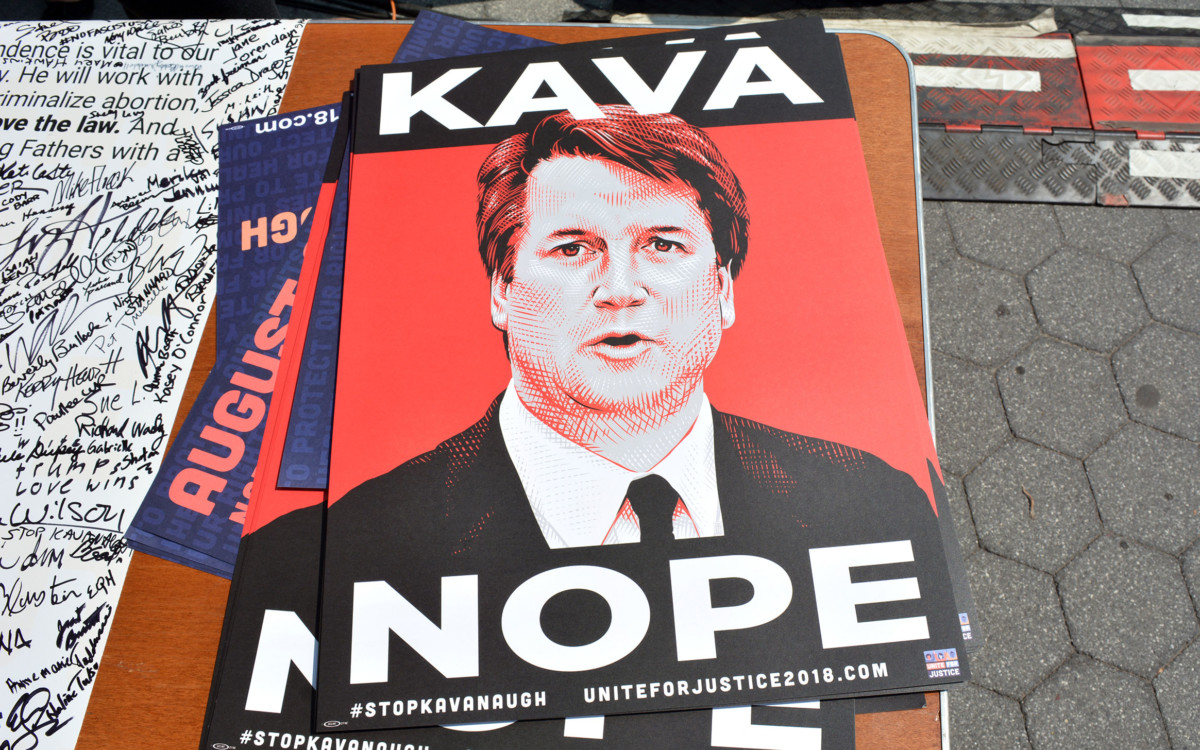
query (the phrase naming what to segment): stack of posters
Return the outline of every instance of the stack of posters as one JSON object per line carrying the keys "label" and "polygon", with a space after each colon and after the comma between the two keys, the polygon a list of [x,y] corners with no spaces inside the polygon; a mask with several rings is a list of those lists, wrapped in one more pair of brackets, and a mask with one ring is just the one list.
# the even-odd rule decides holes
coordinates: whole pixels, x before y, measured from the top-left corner
{"label": "stack of posters", "polygon": [[935,689],[966,680],[970,610],[927,423],[880,241],[838,41],[813,19],[362,68],[341,109],[281,348],[216,668],[202,747],[519,748],[536,747],[852,747],[854,706],[884,695]]}

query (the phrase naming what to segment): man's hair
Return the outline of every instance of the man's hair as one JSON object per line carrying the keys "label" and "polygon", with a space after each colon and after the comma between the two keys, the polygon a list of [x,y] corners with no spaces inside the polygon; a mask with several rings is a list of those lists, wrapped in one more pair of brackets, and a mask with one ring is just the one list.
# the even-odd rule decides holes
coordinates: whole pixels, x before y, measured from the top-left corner
{"label": "man's hair", "polygon": [[578,156],[605,159],[665,182],[679,181],[691,187],[699,196],[699,206],[709,225],[719,264],[727,267],[735,279],[746,258],[749,222],[745,196],[737,178],[708,135],[673,114],[644,115],[625,105],[601,105],[604,117],[577,121],[568,111],[545,118],[529,133],[515,135],[498,144],[484,161],[477,176],[479,203],[477,221],[478,248],[490,278],[498,269],[505,280],[512,280],[514,251],[526,223],[526,184],[537,163],[559,156]]}

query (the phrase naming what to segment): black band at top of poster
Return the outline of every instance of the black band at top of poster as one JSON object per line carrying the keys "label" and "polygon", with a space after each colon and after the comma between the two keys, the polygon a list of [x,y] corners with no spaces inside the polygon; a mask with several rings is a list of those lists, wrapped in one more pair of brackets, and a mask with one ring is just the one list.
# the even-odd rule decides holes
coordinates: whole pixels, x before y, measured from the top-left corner
{"label": "black band at top of poster", "polygon": [[[354,153],[361,153],[488,144],[528,130],[547,115],[569,108],[552,104],[585,98],[598,104],[629,104],[640,110],[669,102],[670,112],[699,127],[852,118],[853,110],[837,37],[824,32],[820,19],[795,20],[654,35],[649,37],[585,43],[399,65],[367,66],[358,71]],[[621,54],[631,47],[639,48],[636,57]]]}

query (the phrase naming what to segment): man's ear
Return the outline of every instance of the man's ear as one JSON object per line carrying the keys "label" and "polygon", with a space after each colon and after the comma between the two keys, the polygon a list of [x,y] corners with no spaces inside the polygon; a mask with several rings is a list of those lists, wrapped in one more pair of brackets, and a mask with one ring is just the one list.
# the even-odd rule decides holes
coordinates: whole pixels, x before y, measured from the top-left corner
{"label": "man's ear", "polygon": [[497,270],[492,274],[491,283],[490,306],[492,321],[495,328],[502,331],[507,331],[508,325],[508,294],[510,282],[504,280],[501,271]]}
{"label": "man's ear", "polygon": [[718,292],[718,301],[721,315],[722,329],[728,329],[733,325],[735,318],[733,283],[731,275],[727,266],[720,266],[717,270],[719,287]]}

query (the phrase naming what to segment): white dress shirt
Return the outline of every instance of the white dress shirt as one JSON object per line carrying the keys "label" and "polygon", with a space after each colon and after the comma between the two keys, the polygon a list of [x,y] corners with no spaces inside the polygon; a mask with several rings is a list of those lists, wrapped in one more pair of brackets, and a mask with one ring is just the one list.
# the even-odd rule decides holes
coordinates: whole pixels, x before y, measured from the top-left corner
{"label": "white dress shirt", "polygon": [[631,471],[563,437],[540,420],[524,406],[510,382],[499,409],[499,423],[507,450],[520,478],[532,510],[550,548],[580,547],[641,541],[637,518],[626,499],[629,482],[654,473],[665,478],[681,496],[675,511],[673,531],[676,539],[723,535],[723,525],[717,489],[714,457],[712,410],[705,395],[697,421],[677,446],[656,465],[646,472]]}

